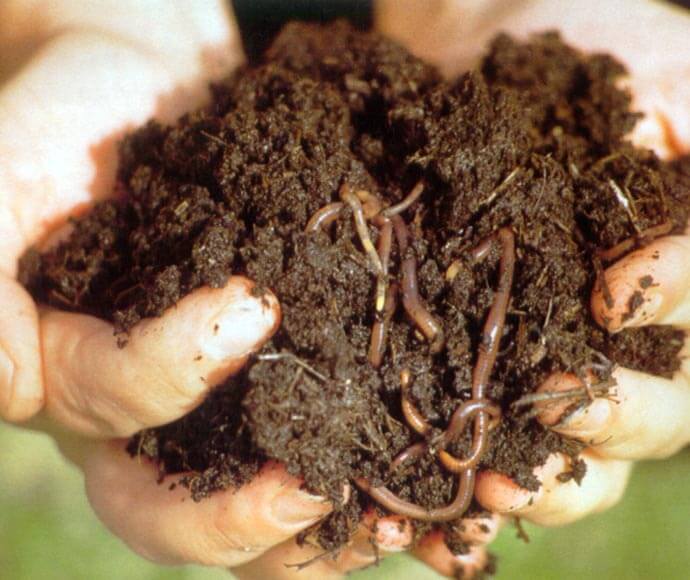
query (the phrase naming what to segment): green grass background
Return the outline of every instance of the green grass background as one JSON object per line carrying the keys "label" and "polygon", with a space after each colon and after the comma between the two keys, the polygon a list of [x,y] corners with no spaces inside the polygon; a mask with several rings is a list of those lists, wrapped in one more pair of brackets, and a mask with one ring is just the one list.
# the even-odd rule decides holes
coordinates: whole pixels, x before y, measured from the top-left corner
{"label": "green grass background", "polygon": [[[84,494],[80,473],[61,459],[48,437],[0,424],[0,580],[218,580],[231,578],[227,572],[196,567],[166,568],[151,564],[133,554],[101,526],[90,510]],[[531,541],[527,546],[515,537],[515,530],[508,526],[491,548],[499,557],[498,580],[542,579],[577,580],[661,579],[680,580],[690,578],[690,448],[672,459],[661,462],[643,462],[636,467],[626,496],[619,505],[602,515],[593,516],[566,528],[546,530],[526,525]],[[424,580],[438,577],[410,558],[398,556],[386,560],[378,567],[354,575],[354,580]]]}

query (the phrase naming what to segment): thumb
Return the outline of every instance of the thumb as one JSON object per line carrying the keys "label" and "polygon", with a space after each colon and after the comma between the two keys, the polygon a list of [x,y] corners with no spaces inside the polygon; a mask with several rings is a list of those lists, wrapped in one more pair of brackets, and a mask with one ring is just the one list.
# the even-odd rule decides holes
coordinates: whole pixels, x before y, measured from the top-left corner
{"label": "thumb", "polygon": [[222,289],[200,288],[184,298],[158,318],[143,320],[132,329],[124,348],[119,348],[111,324],[91,316],[48,310],[40,320],[46,394],[46,412],[63,426],[89,436],[104,437],[126,437],[141,429],[165,424],[187,414],[202,402],[211,387],[222,382],[244,364],[249,354],[255,351],[277,330],[280,320],[280,309],[276,298],[268,292],[258,295],[252,282],[242,277],[232,277]]}

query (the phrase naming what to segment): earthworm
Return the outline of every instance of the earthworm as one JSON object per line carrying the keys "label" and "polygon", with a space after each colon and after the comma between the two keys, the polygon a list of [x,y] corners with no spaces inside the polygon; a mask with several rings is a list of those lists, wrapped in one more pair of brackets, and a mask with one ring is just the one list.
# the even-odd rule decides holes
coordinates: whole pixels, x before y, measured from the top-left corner
{"label": "earthworm", "polygon": [[627,238],[615,245],[605,250],[597,250],[596,254],[602,261],[609,262],[616,260],[623,255],[634,248],[635,244],[640,241],[646,240],[650,240],[669,233],[673,228],[673,223],[670,219],[660,224],[646,229],[635,236]]}
{"label": "earthworm", "polygon": [[438,508],[427,509],[417,504],[401,499],[385,486],[372,486],[366,478],[355,478],[356,485],[380,504],[392,512],[404,516],[426,522],[445,522],[457,520],[465,513],[473,497],[476,473],[474,469],[467,469],[460,473],[458,480],[458,486],[454,500],[448,505]]}
{"label": "earthworm", "polygon": [[379,215],[383,206],[381,200],[375,195],[366,190],[358,190],[355,194],[361,202],[363,207],[364,217],[367,219],[371,219]]}
{"label": "earthworm", "polygon": [[419,434],[425,436],[431,432],[432,428],[420,412],[411,402],[406,395],[411,382],[411,378],[409,369],[405,369],[400,373],[401,391],[401,405],[404,416],[409,426]]}
{"label": "earthworm", "polygon": [[[474,249],[470,250],[471,259],[476,262],[480,261],[486,257],[491,249],[494,239],[493,235],[481,241]],[[462,267],[463,263],[461,259],[455,259],[448,267],[445,274],[446,279],[449,283],[453,281]]]}
{"label": "earthworm", "polygon": [[344,184],[341,188],[340,193],[342,199],[351,207],[354,217],[356,229],[363,247],[374,267],[377,274],[382,274],[383,270],[382,264],[378,254],[369,234],[368,228],[366,222],[362,205],[358,197],[352,193],[348,185]]}
{"label": "earthworm", "polygon": [[426,453],[429,445],[425,442],[419,442],[408,447],[395,457],[390,466],[390,470],[394,471],[405,462],[411,459],[417,459]]}
{"label": "earthworm", "polygon": [[341,215],[344,205],[342,202],[333,202],[321,208],[315,212],[306,225],[305,232],[310,233],[316,232],[320,229],[325,229]]}
{"label": "earthworm", "polygon": [[[502,245],[502,252],[499,265],[499,278],[498,285],[489,314],[485,322],[479,347],[479,355],[473,371],[472,382],[472,400],[480,400],[485,398],[490,376],[497,357],[500,342],[503,332],[506,315],[510,299],[515,263],[515,239],[512,230],[507,227],[503,227],[476,247],[472,252],[474,259],[480,259],[488,254],[489,242],[496,240]],[[489,414],[481,411],[477,414],[474,423],[473,450],[470,457],[462,460],[475,465],[479,460],[487,445],[489,426],[488,422]]]}
{"label": "earthworm", "polygon": [[397,306],[397,284],[391,284],[388,288],[386,294],[383,316],[377,318],[372,327],[372,331],[368,355],[368,359],[371,365],[376,368],[380,367],[385,350],[387,337],[390,326],[390,322]]}
{"label": "earthworm", "polygon": [[441,325],[428,310],[419,294],[417,280],[416,260],[413,254],[404,258],[409,242],[409,235],[407,227],[398,215],[391,217],[402,260],[401,268],[402,278],[401,288],[403,305],[408,315],[415,323],[424,336],[430,341],[430,353],[438,353],[442,348],[445,341],[445,335]]}
{"label": "earthworm", "polygon": [[375,307],[377,314],[385,309],[385,305],[387,298],[387,283],[391,250],[392,248],[393,228],[391,220],[379,215],[374,218],[374,223],[379,226],[379,238],[377,246],[377,251],[381,262],[382,270],[377,276]]}
{"label": "earthworm", "polygon": [[[495,428],[500,420],[501,414],[500,408],[487,399],[470,399],[458,408],[452,416],[449,426],[441,437],[441,446],[444,447],[459,435],[464,429],[467,423],[471,418],[479,413],[487,413],[493,421],[487,426],[489,430]],[[478,437],[474,435],[472,451],[468,457],[461,460],[456,458],[443,449],[439,450],[439,460],[448,470],[454,473],[460,473],[467,468],[475,468],[485,452],[488,441],[488,437]]]}
{"label": "earthworm", "polygon": [[458,407],[451,417],[448,427],[440,437],[439,444],[443,448],[457,437],[465,428],[469,420],[479,412],[487,413],[491,417],[492,421],[491,428],[495,427],[501,416],[501,409],[491,401],[487,399],[477,399],[471,398]]}
{"label": "earthworm", "polygon": [[390,218],[403,212],[411,206],[422,194],[424,190],[424,182],[420,179],[408,195],[401,201],[399,203],[387,208],[381,212],[384,217]]}
{"label": "earthworm", "polygon": [[383,273],[386,275],[388,274],[393,235],[393,225],[391,220],[382,216],[378,216],[374,219],[374,223],[380,228],[380,233],[377,248],[379,256],[381,261]]}

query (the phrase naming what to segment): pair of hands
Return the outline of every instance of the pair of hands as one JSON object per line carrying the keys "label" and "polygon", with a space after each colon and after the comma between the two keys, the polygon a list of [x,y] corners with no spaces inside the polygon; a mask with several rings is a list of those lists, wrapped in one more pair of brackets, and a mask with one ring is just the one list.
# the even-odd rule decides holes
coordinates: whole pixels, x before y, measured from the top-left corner
{"label": "pair of hands", "polygon": [[[251,296],[251,281],[234,276],[222,290],[198,289],[159,319],[145,320],[134,329],[126,349],[117,349],[110,324],[92,317],[40,309],[15,281],[17,259],[30,244],[47,243],[64,234],[65,219],[110,193],[114,179],[117,139],[152,116],[167,122],[204,101],[207,85],[241,61],[239,34],[222,0],[208,2],[108,0],[94,8],[80,0],[6,0],[0,8],[0,22],[11,23],[0,35],[0,47],[14,73],[0,91],[0,356],[0,417],[51,430],[64,452],[84,470],[88,497],[104,523],[138,553],[166,565],[190,562],[229,567],[240,577],[336,577],[376,561],[370,540],[375,538],[382,554],[405,550],[411,539],[411,525],[400,526],[400,518],[367,516],[359,532],[335,560],[323,559],[301,573],[282,564],[302,562],[319,553],[314,547],[297,547],[292,537],[330,512],[329,503],[305,493],[280,465],[269,463],[251,483],[194,504],[183,489],[157,485],[154,466],[133,461],[123,452],[124,439],[139,430],[175,420],[198,405],[211,387],[238,370],[277,328],[281,312],[274,298],[267,307]],[[555,27],[584,50],[609,50],[628,65],[637,106],[648,115],[633,137],[666,157],[690,150],[690,58],[686,38],[689,16],[650,2],[614,0],[606,3],[538,0],[531,2],[437,0],[379,0],[376,5],[377,27],[450,75],[467,68],[499,29],[519,34]],[[596,445],[584,452],[589,471],[581,486],[556,481],[566,462],[556,455],[537,471],[543,485],[537,493],[526,492],[500,473],[480,472],[475,495],[482,505],[496,513],[520,516],[543,525],[561,525],[614,504],[623,494],[632,460],[668,456],[690,442],[690,362],[685,362],[672,381],[618,368],[616,402],[600,399],[558,429],[564,434]],[[610,330],[656,323],[690,329],[690,236],[669,236],[623,258],[605,273],[615,304],[609,309],[597,293],[591,298],[595,318]],[[452,556],[437,533],[424,538],[414,553],[442,574],[481,569],[487,559],[484,549],[500,528],[501,515],[488,520],[465,520],[459,535],[474,546],[466,556]],[[641,276],[652,274],[657,285],[645,290],[644,317],[623,321],[622,316]],[[576,377],[558,374],[541,387],[545,391],[572,388]],[[544,408],[539,420],[555,426],[563,407]]]}

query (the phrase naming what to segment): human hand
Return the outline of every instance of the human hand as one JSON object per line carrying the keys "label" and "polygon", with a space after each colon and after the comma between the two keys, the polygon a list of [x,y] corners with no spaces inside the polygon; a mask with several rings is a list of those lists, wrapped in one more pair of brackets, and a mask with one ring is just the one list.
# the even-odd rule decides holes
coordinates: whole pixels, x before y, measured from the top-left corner
{"label": "human hand", "polygon": [[[53,2],[6,2],[0,9],[0,22],[12,22],[13,43],[37,49],[22,69],[20,65],[0,93],[0,226],[3,233],[0,272],[0,415],[5,419],[45,428],[55,435],[62,450],[84,470],[88,497],[103,522],[135,551],[155,561],[168,564],[195,563],[235,567],[281,544],[254,565],[237,570],[248,578],[272,562],[280,562],[280,572],[292,573],[281,564],[302,561],[304,553],[288,540],[329,512],[330,504],[301,490],[301,482],[275,463],[267,464],[253,481],[235,492],[218,493],[198,505],[188,499],[188,492],[159,485],[153,464],[133,461],[125,454],[123,439],[140,430],[170,422],[198,406],[210,388],[238,370],[251,352],[256,351],[278,326],[281,314],[274,296],[252,297],[250,280],[234,276],[222,290],[198,289],[158,319],[143,321],[132,330],[126,349],[117,348],[111,325],[94,317],[39,308],[15,279],[18,258],[31,244],[45,245],[64,234],[65,219],[86,209],[93,201],[110,196],[116,165],[115,144],[124,132],[154,117],[167,122],[203,101],[208,80],[224,74],[241,59],[237,34],[220,1],[188,9],[184,3],[100,3],[93,12],[79,0],[65,1],[57,11]],[[376,560],[370,539],[375,538],[382,552],[403,550],[411,541],[412,528],[393,517],[377,521],[370,515],[338,560],[321,562],[311,572],[333,577]],[[497,531],[496,519],[466,522],[460,539],[481,544]],[[482,568],[486,555],[479,547],[462,559],[469,570]]]}
{"label": "human hand", "polygon": [[[440,0],[427,2],[421,11],[418,2],[378,1],[376,22],[381,30],[451,76],[469,68],[496,32],[505,31],[518,37],[552,28],[561,30],[565,41],[588,51],[608,51],[624,62],[630,72],[628,82],[634,98],[634,107],[647,115],[631,136],[637,145],[654,148],[659,155],[667,159],[690,151],[690,126],[687,115],[690,93],[689,48],[685,39],[690,19],[686,13],[660,3],[644,2],[571,3],[556,1],[517,2]],[[564,457],[554,455],[535,473],[543,484],[536,494],[520,488],[507,477],[490,471],[478,474],[475,498],[486,508],[499,513],[521,517],[542,525],[562,525],[614,505],[624,492],[633,460],[668,457],[690,442],[690,430],[686,418],[690,410],[690,368],[687,357],[690,340],[685,342],[681,369],[669,380],[619,367],[612,374],[617,383],[611,399],[599,399],[563,424],[559,421],[573,400],[565,398],[559,404],[541,405],[540,421],[561,433],[592,445],[583,453],[588,472],[581,485],[559,482],[557,476],[567,469]],[[690,252],[690,235],[664,237],[624,257],[604,273],[614,303],[607,306],[599,289],[592,295],[592,311],[596,321],[612,333],[626,327],[662,324],[685,330],[690,329],[690,276],[686,266]],[[639,316],[623,321],[633,293],[640,290],[639,279],[650,274],[655,284],[643,290],[644,305],[638,309]],[[575,375],[553,375],[539,391],[562,391],[583,386]],[[443,574],[448,570],[435,566]],[[453,561],[448,552],[446,562]]]}

